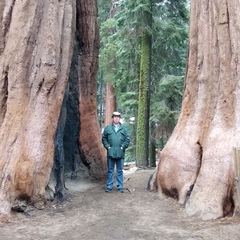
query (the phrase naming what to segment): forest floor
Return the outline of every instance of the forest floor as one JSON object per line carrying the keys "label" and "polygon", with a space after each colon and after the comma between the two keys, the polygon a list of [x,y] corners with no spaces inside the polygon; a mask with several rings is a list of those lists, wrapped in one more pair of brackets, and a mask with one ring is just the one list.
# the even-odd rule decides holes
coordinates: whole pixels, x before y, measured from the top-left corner
{"label": "forest floor", "polygon": [[240,217],[224,218],[211,221],[204,221],[186,216],[184,209],[173,199],[165,197],[160,197],[159,194],[147,191],[146,188],[148,180],[154,170],[139,170],[133,173],[125,175],[125,193],[120,193],[115,189],[110,193],[105,193],[105,182],[101,182],[82,180],[68,181],[66,184],[69,189],[68,200],[63,202],[48,202],[47,207],[43,210],[36,210],[32,209],[24,214],[22,213],[16,213],[14,218],[10,221],[0,224],[0,239],[3,240],[66,240],[110,240],[114,239],[119,240],[152,240],[156,239],[187,240],[211,240],[215,239],[228,240],[235,240],[240,239]]}

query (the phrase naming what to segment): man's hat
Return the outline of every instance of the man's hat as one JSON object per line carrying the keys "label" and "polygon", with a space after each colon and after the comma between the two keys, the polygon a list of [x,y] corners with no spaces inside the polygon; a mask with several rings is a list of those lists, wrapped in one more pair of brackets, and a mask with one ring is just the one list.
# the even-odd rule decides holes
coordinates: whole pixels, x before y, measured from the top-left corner
{"label": "man's hat", "polygon": [[118,116],[121,117],[121,114],[118,112],[116,111],[112,113],[112,119],[114,116]]}

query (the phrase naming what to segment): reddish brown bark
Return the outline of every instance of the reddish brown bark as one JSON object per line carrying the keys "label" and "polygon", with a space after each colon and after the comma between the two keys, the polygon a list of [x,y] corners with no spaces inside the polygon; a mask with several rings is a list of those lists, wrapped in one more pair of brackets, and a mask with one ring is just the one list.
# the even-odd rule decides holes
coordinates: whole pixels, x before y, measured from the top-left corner
{"label": "reddish brown bark", "polygon": [[106,87],[106,97],[105,108],[105,112],[104,127],[105,127],[111,123],[112,123],[112,114],[115,110],[116,112],[116,103],[115,90],[111,83],[109,82],[107,82]]}
{"label": "reddish brown bark", "polygon": [[[112,113],[117,110],[116,98],[115,93],[115,89],[111,82],[108,81],[106,84],[106,89],[105,112],[104,123],[104,127],[112,123]],[[115,15],[119,12],[120,8],[118,4],[115,3],[117,2],[116,0],[112,0],[111,3],[111,5],[109,13],[109,18],[114,18]],[[115,34],[116,31],[113,27],[110,31],[113,33],[111,34]],[[116,59],[114,59],[113,64],[114,66],[112,67],[116,67]],[[109,71],[111,71],[110,69]]]}
{"label": "reddish brown bark", "polygon": [[99,32],[97,20],[97,4],[96,0],[85,0],[77,2],[79,15],[78,21],[79,23],[80,48],[79,67],[80,75],[80,103],[79,107],[80,111],[80,136],[79,140],[80,144],[80,150],[83,156],[90,165],[91,176],[92,175],[98,178],[103,178],[106,174],[106,154],[101,142],[101,131],[98,123],[96,97],[96,88],[97,86],[96,79],[98,67],[99,41]]}
{"label": "reddish brown bark", "polygon": [[[233,147],[238,144],[240,135],[239,128],[240,123],[239,86],[240,68],[238,58],[240,49],[239,40],[240,35],[239,28],[240,21],[238,16],[240,8],[240,2],[235,0],[207,1],[196,0],[191,2],[191,8],[189,46],[188,68],[186,74],[181,116],[171,137],[161,153],[160,160],[155,177],[157,185],[162,192],[178,199],[179,203],[184,204],[186,201],[186,212],[190,215],[194,215],[203,219],[212,219],[232,214],[237,205],[233,169]],[[187,194],[191,194],[189,200]]]}
{"label": "reddish brown bark", "polygon": [[31,1],[1,1],[0,6],[1,17],[0,22],[1,29],[0,38],[0,120],[0,149],[1,153],[0,160],[0,213],[9,213],[12,203],[16,198],[25,198],[37,207],[41,208],[45,199],[45,188],[48,182],[53,162],[54,145],[53,141],[56,129],[59,114],[70,66],[75,25],[75,1]]}
{"label": "reddish brown bark", "polygon": [[[77,34],[80,40],[79,68],[80,96],[80,135],[79,139],[81,155],[90,165],[90,173],[96,177],[102,177],[105,173],[106,166],[104,149],[101,143],[101,134],[96,113],[96,76],[98,63],[99,38],[97,24],[97,4],[96,0],[90,1],[77,1],[44,1],[28,1],[1,1],[0,6],[0,121],[0,214],[8,214],[14,201],[18,199],[24,199],[38,208],[43,208],[45,203],[45,189],[48,183],[53,164],[54,150],[54,140],[61,107],[71,65],[74,38]],[[78,9],[78,26],[76,30],[76,13]]]}

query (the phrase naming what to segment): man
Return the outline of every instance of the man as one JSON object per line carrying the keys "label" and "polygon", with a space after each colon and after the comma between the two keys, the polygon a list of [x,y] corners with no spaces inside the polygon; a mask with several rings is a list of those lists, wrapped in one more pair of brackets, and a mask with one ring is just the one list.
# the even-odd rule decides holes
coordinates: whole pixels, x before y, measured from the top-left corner
{"label": "man", "polygon": [[127,128],[120,123],[121,115],[119,112],[113,112],[112,116],[113,122],[105,128],[102,137],[102,142],[107,151],[107,164],[108,168],[107,179],[107,187],[105,191],[110,193],[113,187],[114,179],[114,169],[116,163],[116,184],[119,192],[123,193],[124,192],[123,183],[123,171],[124,161],[125,149],[129,146],[130,140],[129,134]]}

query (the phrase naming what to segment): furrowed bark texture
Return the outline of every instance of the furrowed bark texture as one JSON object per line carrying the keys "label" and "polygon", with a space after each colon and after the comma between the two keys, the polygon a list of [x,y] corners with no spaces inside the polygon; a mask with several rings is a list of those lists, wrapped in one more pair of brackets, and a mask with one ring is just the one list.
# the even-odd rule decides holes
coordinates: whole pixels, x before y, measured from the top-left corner
{"label": "furrowed bark texture", "polygon": [[64,0],[60,1],[56,0],[49,1],[39,0],[32,1],[28,0],[16,1],[3,0],[0,4],[0,109],[0,206],[0,213],[9,213],[13,201],[18,198],[25,198],[40,208],[45,198],[45,188],[48,182],[53,163],[54,143],[54,137],[69,71],[72,52],[75,26],[76,6],[75,1]]}
{"label": "furrowed bark texture", "polygon": [[236,0],[222,0],[218,1],[210,0],[196,0],[191,2],[190,31],[189,45],[188,68],[186,74],[182,110],[178,123],[170,139],[161,153],[156,175],[157,185],[162,192],[178,199],[180,203],[185,205],[187,213],[203,219],[214,219],[231,214],[237,205],[234,179],[233,158],[233,147],[238,145],[240,137],[240,92],[239,88],[240,72],[239,59],[240,46],[239,42],[240,36],[240,21],[239,16],[240,2]]}
{"label": "furrowed bark texture", "polygon": [[101,131],[98,123],[96,103],[96,86],[97,88],[96,78],[98,67],[99,41],[99,32],[97,20],[97,4],[96,0],[83,0],[77,2],[78,16],[78,28],[80,39],[79,74],[79,82],[80,90],[79,88],[80,100],[79,106],[80,116],[80,135],[79,139],[80,145],[80,151],[83,157],[90,165],[90,174],[97,178],[104,178],[106,175],[106,154],[101,142]]}

